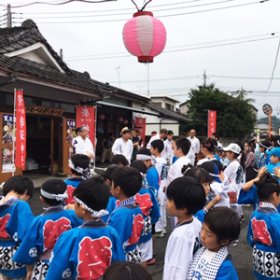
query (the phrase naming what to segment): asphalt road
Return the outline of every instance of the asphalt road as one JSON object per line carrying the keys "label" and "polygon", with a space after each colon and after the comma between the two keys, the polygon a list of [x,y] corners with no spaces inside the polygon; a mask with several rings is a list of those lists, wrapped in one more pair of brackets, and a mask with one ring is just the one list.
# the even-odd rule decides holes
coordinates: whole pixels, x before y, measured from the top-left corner
{"label": "asphalt road", "polygon": [[[252,211],[250,207],[244,207],[245,220],[242,224],[242,228],[239,242],[236,247],[229,247],[230,254],[232,255],[232,260],[237,270],[240,280],[253,280],[254,278],[252,275],[252,255],[250,247],[247,245],[246,241],[247,227],[249,218]],[[157,264],[147,267],[152,276],[154,280],[162,280],[163,263],[166,244],[170,233],[170,226],[165,237],[156,239],[155,250],[157,260]],[[35,215],[37,215],[41,213],[43,209],[43,205],[40,203],[39,196],[39,189],[35,189],[35,194],[31,200],[30,199],[30,204]]]}

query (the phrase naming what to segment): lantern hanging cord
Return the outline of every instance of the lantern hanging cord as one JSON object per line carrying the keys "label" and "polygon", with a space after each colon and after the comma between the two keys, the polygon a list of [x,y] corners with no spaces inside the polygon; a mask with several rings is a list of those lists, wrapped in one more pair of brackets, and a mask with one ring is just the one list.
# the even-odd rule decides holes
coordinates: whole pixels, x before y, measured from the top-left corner
{"label": "lantern hanging cord", "polygon": [[147,65],[147,98],[150,98],[150,74],[149,63],[145,64]]}
{"label": "lantern hanging cord", "polygon": [[134,0],[131,0],[131,1],[135,6],[138,12],[140,11],[144,11],[144,10],[149,3],[153,1],[151,0],[147,1],[140,10],[137,4],[136,4]]}

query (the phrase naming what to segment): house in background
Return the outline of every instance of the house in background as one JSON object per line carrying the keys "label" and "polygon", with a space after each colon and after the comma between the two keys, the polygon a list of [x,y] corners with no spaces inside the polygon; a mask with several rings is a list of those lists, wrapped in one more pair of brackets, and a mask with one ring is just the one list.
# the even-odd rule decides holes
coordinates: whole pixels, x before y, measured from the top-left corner
{"label": "house in background", "polygon": [[159,106],[159,107],[167,109],[171,111],[175,111],[176,109],[176,105],[180,102],[175,99],[165,96],[152,96],[151,99],[152,103]]}
{"label": "house in background", "polygon": [[168,97],[162,96],[160,97],[156,96],[151,97],[151,101],[143,108],[142,115],[136,114],[133,115],[137,116],[141,116],[146,118],[146,136],[150,136],[153,131],[160,131],[160,129],[165,128],[173,131],[175,136],[179,136],[182,132],[182,125],[186,123],[187,121],[186,117],[176,112],[176,104],[179,102],[176,100]]}
{"label": "house in background", "polygon": [[179,110],[181,114],[187,115],[188,114],[188,110],[187,101],[184,102],[180,104],[179,105]]}

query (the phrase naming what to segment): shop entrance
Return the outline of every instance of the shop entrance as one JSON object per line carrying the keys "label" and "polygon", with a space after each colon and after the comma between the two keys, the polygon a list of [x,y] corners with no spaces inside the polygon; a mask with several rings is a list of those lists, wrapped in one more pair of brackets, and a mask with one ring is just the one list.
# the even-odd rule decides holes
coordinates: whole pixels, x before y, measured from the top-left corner
{"label": "shop entrance", "polygon": [[35,115],[27,115],[26,119],[27,135],[27,150],[26,171],[29,173],[35,173],[56,175],[62,171],[63,159],[62,153],[63,155],[63,141],[62,137],[63,133],[62,124],[63,123],[62,118],[45,116]]}

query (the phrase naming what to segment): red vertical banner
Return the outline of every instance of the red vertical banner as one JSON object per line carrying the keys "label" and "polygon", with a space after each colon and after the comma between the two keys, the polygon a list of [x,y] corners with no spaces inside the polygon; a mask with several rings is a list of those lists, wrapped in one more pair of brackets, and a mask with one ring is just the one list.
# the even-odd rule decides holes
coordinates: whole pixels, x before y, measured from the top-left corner
{"label": "red vertical banner", "polygon": [[142,143],[145,144],[146,127],[146,118],[136,117],[135,118],[135,130],[136,128],[139,132],[140,137],[141,135]]}
{"label": "red vertical banner", "polygon": [[208,110],[208,138],[212,136],[212,134],[216,132],[216,128],[217,116],[217,112],[212,110]]}
{"label": "red vertical banner", "polygon": [[25,170],[26,154],[26,117],[25,106],[24,101],[23,90],[20,89],[15,91],[15,99],[16,97],[15,105],[16,115],[15,113],[16,119],[16,136],[15,155],[15,166],[20,169]]}
{"label": "red vertical banner", "polygon": [[78,127],[85,126],[89,128],[89,133],[88,135],[93,145],[95,146],[96,132],[96,107],[92,106],[77,106],[76,109],[76,127]]}

